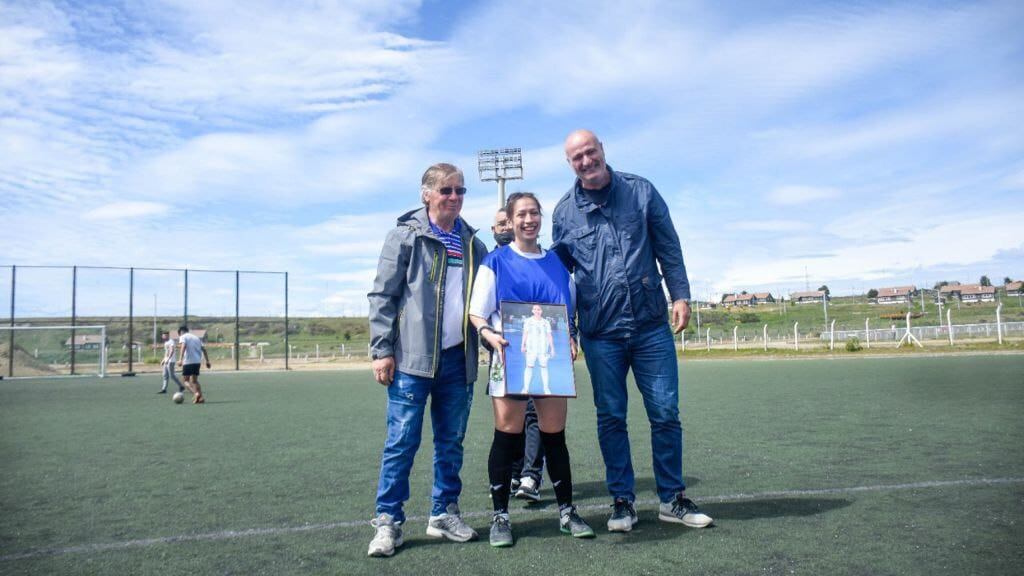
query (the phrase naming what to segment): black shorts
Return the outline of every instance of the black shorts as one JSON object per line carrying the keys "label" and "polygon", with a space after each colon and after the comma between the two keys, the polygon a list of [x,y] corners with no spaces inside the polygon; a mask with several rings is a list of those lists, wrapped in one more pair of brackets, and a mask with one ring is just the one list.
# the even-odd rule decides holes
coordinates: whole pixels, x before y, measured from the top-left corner
{"label": "black shorts", "polygon": [[182,376],[199,376],[201,363],[195,363],[193,364],[187,364],[183,365],[182,372]]}

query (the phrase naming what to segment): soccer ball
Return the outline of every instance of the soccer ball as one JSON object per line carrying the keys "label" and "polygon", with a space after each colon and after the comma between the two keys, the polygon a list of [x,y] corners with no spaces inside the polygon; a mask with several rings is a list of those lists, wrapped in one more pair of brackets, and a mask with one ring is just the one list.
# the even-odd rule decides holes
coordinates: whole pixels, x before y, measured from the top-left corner
{"label": "soccer ball", "polygon": [[174,403],[179,404],[183,403],[184,399],[184,395],[180,392],[176,392],[172,397]]}

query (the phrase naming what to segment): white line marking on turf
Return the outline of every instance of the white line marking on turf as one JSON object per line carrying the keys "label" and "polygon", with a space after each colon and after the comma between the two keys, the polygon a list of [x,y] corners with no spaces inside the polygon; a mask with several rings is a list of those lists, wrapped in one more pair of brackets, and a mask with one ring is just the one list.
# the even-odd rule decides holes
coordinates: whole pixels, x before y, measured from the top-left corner
{"label": "white line marking on turf", "polygon": [[[219,531],[201,534],[172,536],[131,540],[119,542],[90,544],[57,548],[37,549],[0,556],[0,561],[12,561],[70,554],[102,552],[184,542],[211,541],[242,538],[254,536],[272,536],[286,534],[344,529],[369,526],[368,520],[357,520],[292,526]],[[971,487],[1018,484],[1024,484],[1024,478],[1005,478],[938,481],[816,489],[802,489],[699,497],[700,503],[718,503],[807,496],[822,496],[871,492],[957,487]],[[551,511],[552,505],[517,510],[516,514],[534,514]],[[607,509],[607,504],[578,505],[580,511],[593,511]],[[471,518],[492,516],[490,511],[470,511],[462,515]],[[427,521],[427,516],[409,516],[405,523]],[[659,504],[657,500],[636,500],[638,505],[650,505]]]}

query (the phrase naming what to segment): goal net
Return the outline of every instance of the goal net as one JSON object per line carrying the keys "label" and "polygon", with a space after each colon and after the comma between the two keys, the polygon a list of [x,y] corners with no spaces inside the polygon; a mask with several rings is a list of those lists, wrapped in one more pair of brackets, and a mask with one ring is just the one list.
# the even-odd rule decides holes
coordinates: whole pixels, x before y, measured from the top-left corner
{"label": "goal net", "polygon": [[71,375],[96,376],[102,377],[106,375],[109,344],[105,325],[93,326],[0,326],[0,377],[41,377]]}

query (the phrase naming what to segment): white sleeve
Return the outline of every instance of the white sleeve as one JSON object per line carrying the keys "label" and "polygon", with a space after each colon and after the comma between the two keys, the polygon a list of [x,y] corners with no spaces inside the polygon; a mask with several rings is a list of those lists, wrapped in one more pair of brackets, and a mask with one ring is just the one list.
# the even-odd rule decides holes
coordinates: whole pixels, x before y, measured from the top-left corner
{"label": "white sleeve", "polygon": [[469,308],[469,314],[486,319],[490,319],[497,309],[496,295],[495,276],[493,270],[486,266],[479,266],[472,291]]}

